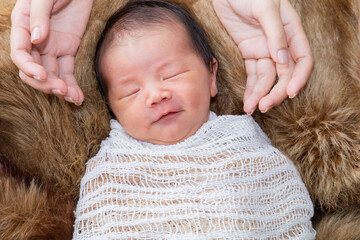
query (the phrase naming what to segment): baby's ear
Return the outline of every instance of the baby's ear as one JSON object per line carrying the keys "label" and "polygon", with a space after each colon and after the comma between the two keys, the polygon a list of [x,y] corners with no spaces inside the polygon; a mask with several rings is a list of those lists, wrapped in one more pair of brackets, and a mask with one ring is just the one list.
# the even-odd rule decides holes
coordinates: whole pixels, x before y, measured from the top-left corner
{"label": "baby's ear", "polygon": [[210,68],[211,74],[210,93],[211,97],[215,97],[218,91],[217,92],[216,79],[218,66],[218,62],[217,62],[216,58],[212,58],[210,61]]}
{"label": "baby's ear", "polygon": [[218,67],[218,63],[217,59],[213,57],[213,58],[209,60],[211,74],[212,73],[216,75]]}

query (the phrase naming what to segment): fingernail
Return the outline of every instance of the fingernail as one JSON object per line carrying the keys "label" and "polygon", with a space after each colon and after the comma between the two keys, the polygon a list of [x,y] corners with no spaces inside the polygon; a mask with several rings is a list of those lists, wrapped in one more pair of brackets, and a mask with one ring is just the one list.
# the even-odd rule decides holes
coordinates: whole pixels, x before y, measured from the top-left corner
{"label": "fingernail", "polygon": [[252,115],[254,111],[255,110],[251,110],[253,111],[247,112],[247,115]]}
{"label": "fingernail", "polygon": [[39,27],[35,27],[35,29],[34,27],[31,33],[31,41],[32,43],[40,38],[40,29]]}
{"label": "fingernail", "polygon": [[296,97],[297,95],[297,93],[295,93],[295,94],[288,97],[291,99],[292,99]]}
{"label": "fingernail", "polygon": [[52,93],[56,95],[64,95],[66,94],[61,91],[62,90],[56,89],[52,89]]}
{"label": "fingernail", "polygon": [[280,64],[287,64],[289,61],[288,54],[288,50],[286,49],[280,49],[278,52],[278,57]]}
{"label": "fingernail", "polygon": [[74,103],[75,103],[71,97],[65,96],[64,99],[69,102]]}
{"label": "fingernail", "polygon": [[266,108],[266,109],[260,112],[265,113],[271,108]]}
{"label": "fingernail", "polygon": [[43,79],[38,76],[33,76],[33,78],[39,81],[44,81],[44,79]]}

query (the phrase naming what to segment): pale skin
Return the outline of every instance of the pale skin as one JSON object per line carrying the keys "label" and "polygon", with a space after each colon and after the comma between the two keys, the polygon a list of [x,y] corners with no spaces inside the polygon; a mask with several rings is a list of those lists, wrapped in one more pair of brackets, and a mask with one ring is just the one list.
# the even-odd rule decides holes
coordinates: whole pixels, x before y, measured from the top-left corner
{"label": "pale skin", "polygon": [[[287,97],[294,97],[306,83],[312,68],[313,60],[310,48],[298,15],[287,0],[213,0],[213,5],[218,16],[234,40],[239,45],[239,49],[246,61],[246,69],[248,76],[244,100],[244,112],[251,114],[258,107],[262,113],[279,104]],[[53,94],[79,105],[83,102],[84,96],[74,76],[74,58],[87,24],[92,5],[92,0],[59,0],[55,1],[43,0],[18,0],[12,14],[11,49],[11,57],[20,70],[20,76],[23,81],[33,87],[46,93]],[[279,77],[279,82],[273,86],[276,73]]]}
{"label": "pale skin", "polygon": [[[219,18],[230,34],[240,50],[245,60],[246,71],[248,75],[246,89],[244,99],[244,109],[246,113],[251,113],[255,110],[254,106],[258,105],[259,109],[263,112],[279,104],[287,97],[293,98],[306,83],[312,69],[313,61],[310,47],[300,21],[299,17],[293,8],[287,0],[276,0],[272,1],[266,0],[240,0],[235,1],[227,0],[213,0],[214,7]],[[279,79],[277,84],[274,85],[276,73]]]}
{"label": "pale skin", "polygon": [[153,26],[132,31],[124,36],[117,38],[101,53],[100,62],[101,72],[108,90],[108,100],[111,110],[126,132],[131,136],[139,140],[162,145],[174,144],[183,141],[193,135],[209,118],[210,98],[215,96],[217,92],[216,81],[217,62],[214,58],[208,67],[202,58],[193,49],[186,31],[180,23],[174,22],[168,25]]}
{"label": "pale skin", "polygon": [[84,96],[74,76],[74,68],[75,56],[88,21],[92,4],[92,0],[62,0],[52,1],[46,0],[42,1],[34,0],[18,0],[12,12],[11,49],[11,57],[14,62],[19,68],[19,73],[22,80],[34,88],[49,94],[54,94],[69,101],[79,105],[83,102]]}

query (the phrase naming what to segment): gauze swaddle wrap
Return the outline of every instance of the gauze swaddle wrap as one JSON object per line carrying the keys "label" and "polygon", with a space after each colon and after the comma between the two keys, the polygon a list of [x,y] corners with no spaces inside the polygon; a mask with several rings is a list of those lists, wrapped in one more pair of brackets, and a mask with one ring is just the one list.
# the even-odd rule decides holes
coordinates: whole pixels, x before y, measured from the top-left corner
{"label": "gauze swaddle wrap", "polygon": [[74,239],[230,239],[315,239],[315,233],[310,220],[313,215],[313,207],[309,194],[294,165],[278,150],[271,145],[269,140],[251,116],[217,116],[211,112],[209,120],[195,134],[184,141],[173,145],[156,145],[136,140],[128,135],[116,120],[111,120],[111,129],[110,136],[102,142],[101,148],[97,155],[88,161],[85,174],[81,182],[80,197],[75,214],[75,222]]}

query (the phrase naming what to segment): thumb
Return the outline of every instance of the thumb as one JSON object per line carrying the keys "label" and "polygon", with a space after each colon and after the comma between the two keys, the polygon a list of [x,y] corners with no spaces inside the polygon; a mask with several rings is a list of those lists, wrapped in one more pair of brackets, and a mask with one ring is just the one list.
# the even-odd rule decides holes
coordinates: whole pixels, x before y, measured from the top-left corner
{"label": "thumb", "polygon": [[280,3],[277,4],[272,1],[267,1],[267,4],[262,3],[261,7],[259,6],[257,11],[254,11],[254,15],[257,19],[261,25],[265,33],[267,39],[269,51],[272,58],[276,63],[281,64],[286,64],[289,62],[288,55],[289,57],[288,49],[288,45],[284,27],[280,14]]}
{"label": "thumb", "polygon": [[54,2],[53,0],[32,0],[31,2],[30,17],[30,25],[31,37],[31,41],[33,44],[37,44],[43,41],[48,36],[49,30],[50,14],[52,10]]}
{"label": "thumb", "polygon": [[72,0],[31,0],[30,19],[31,43],[36,44],[40,43],[46,39],[49,33],[50,19],[51,14],[54,10],[58,10],[68,4]]}

